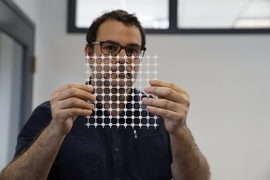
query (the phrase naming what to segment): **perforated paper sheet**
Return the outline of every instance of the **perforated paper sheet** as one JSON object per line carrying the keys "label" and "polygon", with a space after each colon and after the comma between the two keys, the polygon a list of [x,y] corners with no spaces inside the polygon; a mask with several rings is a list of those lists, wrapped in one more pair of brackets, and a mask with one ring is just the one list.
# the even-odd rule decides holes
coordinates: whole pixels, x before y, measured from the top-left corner
{"label": "perforated paper sheet", "polygon": [[[87,56],[85,57],[86,61],[86,81],[89,83],[91,81],[94,88],[94,94],[98,97],[96,101],[92,102],[88,102],[95,104],[95,108],[93,114],[85,117],[86,121],[85,125],[89,128],[91,126],[97,127],[100,126],[104,127],[106,126],[113,127],[111,126],[121,127],[119,126],[128,127],[133,127],[148,128],[152,127],[155,128],[158,126],[157,121],[158,117],[155,115],[150,115],[148,111],[143,107],[142,100],[143,97],[150,97],[155,98],[154,96],[144,92],[144,88],[149,85],[149,79],[157,79],[158,55],[150,56],[150,55],[135,57],[134,56],[128,57],[126,55],[122,57],[109,55],[109,56],[102,55],[100,56]],[[121,102],[124,102],[125,107],[120,107],[120,100],[118,97],[127,97],[128,95],[125,90],[131,89],[131,102],[126,98],[122,99]],[[122,112],[132,111],[128,117],[126,112],[122,118],[125,122],[119,121],[120,118],[119,113]],[[134,92],[134,88],[140,91],[136,95]],[[134,102],[135,96],[139,96],[137,102]],[[112,108],[112,104],[116,104],[116,108]],[[97,108],[97,104],[101,105],[99,109]],[[113,122],[112,119],[116,119],[116,122]],[[105,108],[104,104],[107,104],[107,108]],[[116,112],[117,113],[113,115],[112,112]],[[138,113],[132,113],[136,111]]]}

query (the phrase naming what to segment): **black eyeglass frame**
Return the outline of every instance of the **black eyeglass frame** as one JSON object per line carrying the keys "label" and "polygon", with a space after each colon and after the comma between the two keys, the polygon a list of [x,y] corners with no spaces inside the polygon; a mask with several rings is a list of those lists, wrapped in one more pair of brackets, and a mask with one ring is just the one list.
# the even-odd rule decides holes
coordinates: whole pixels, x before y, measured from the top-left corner
{"label": "black eyeglass frame", "polygon": [[[120,46],[120,47],[119,51],[114,55],[119,54],[119,52],[123,49],[125,50],[126,54],[128,57],[133,57],[131,56],[133,55],[129,56],[127,51],[126,50],[127,47],[135,46],[133,45],[121,46],[121,45],[115,42],[105,41],[95,41],[90,43],[91,45],[95,45],[100,44],[100,49],[102,53],[109,55],[108,53],[104,53],[102,50],[102,44],[105,43],[110,43],[115,44]],[[138,46],[135,47],[139,47],[141,51],[141,54],[139,56],[143,57],[146,50],[146,47]],[[111,52],[110,54],[112,54]]]}

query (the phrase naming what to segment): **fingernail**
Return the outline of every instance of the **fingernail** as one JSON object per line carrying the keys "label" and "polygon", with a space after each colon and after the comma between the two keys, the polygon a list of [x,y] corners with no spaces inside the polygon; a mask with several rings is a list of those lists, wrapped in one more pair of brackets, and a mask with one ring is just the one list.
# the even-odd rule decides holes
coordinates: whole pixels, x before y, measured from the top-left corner
{"label": "fingernail", "polygon": [[93,86],[89,85],[88,84],[88,89],[91,91],[93,91]]}
{"label": "fingernail", "polygon": [[94,110],[95,107],[92,103],[91,105],[91,109]]}
{"label": "fingernail", "polygon": [[143,102],[144,104],[147,103],[147,98],[143,98],[142,100],[142,104]]}
{"label": "fingernail", "polygon": [[150,84],[154,84],[158,81],[156,80],[158,79],[154,78],[150,80]]}
{"label": "fingernail", "polygon": [[150,87],[146,87],[144,90],[145,92],[149,92],[150,91]]}
{"label": "fingernail", "polygon": [[92,95],[94,100],[95,102],[96,100],[96,95]]}

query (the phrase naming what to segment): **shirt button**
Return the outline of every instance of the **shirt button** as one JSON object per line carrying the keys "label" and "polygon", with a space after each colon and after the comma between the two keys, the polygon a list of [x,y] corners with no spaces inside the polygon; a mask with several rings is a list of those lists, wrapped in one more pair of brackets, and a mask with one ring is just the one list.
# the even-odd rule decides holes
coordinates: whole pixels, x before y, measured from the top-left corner
{"label": "shirt button", "polygon": [[115,152],[118,152],[119,150],[118,146],[117,148],[116,146],[114,149]]}

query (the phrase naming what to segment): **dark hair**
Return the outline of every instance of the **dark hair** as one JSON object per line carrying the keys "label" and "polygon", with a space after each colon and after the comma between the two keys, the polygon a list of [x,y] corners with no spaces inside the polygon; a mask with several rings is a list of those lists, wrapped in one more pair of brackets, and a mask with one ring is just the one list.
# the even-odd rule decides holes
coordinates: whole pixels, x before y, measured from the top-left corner
{"label": "dark hair", "polygon": [[86,36],[86,40],[89,45],[92,42],[96,41],[97,31],[100,25],[109,19],[114,19],[126,25],[135,25],[140,30],[142,42],[141,46],[144,47],[145,47],[146,41],[145,32],[136,16],[134,14],[130,14],[127,12],[123,10],[113,10],[113,11],[105,13],[101,16],[95,19],[89,28]]}

